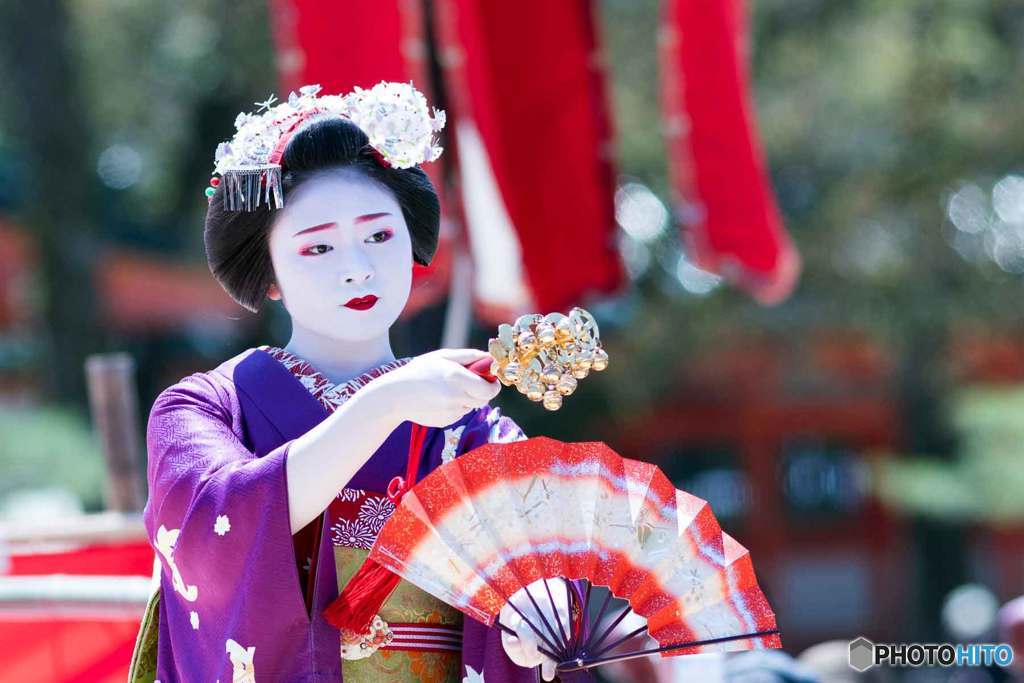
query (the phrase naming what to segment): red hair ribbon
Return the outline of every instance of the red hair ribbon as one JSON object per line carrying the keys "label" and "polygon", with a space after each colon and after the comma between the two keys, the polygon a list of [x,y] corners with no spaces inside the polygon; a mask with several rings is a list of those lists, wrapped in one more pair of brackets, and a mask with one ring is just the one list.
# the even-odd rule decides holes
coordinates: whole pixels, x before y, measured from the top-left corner
{"label": "red hair ribbon", "polygon": [[[281,160],[288,144],[301,124],[322,111],[318,109],[315,109],[304,112],[296,117],[295,121],[283,132],[268,159],[268,164],[272,164],[281,165]],[[380,165],[387,168],[393,167],[376,148],[369,144],[365,146]]]}
{"label": "red hair ribbon", "polygon": [[285,149],[293,136],[299,125],[307,120],[315,114],[321,113],[320,109],[313,109],[304,112],[297,116],[294,122],[283,132],[268,159],[268,164],[273,164],[280,165]]}
{"label": "red hair ribbon", "polygon": [[369,144],[367,144],[367,148],[368,148],[371,154],[378,162],[382,166],[387,168],[391,168],[391,165],[385,158],[376,148]]}

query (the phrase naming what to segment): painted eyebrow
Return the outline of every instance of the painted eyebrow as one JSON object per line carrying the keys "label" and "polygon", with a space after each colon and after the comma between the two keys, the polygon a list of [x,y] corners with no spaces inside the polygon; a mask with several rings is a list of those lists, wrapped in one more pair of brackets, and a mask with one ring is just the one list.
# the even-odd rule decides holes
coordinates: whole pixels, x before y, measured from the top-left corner
{"label": "painted eyebrow", "polygon": [[[293,234],[294,237],[318,231],[332,228],[337,226],[337,222],[328,222],[301,230]],[[379,212],[359,216],[355,218],[354,223],[357,224],[374,220],[383,217],[393,215],[388,212]]]}

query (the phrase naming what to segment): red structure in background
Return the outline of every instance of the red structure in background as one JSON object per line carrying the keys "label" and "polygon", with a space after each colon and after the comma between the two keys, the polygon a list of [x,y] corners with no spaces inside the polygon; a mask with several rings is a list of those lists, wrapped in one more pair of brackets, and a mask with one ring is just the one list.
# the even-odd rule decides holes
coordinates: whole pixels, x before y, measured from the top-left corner
{"label": "red structure in background", "polygon": [[123,683],[128,679],[129,665],[142,614],[142,609],[133,612],[104,615],[69,613],[40,614],[34,611],[20,615],[4,611],[0,618],[0,680],[64,683]]}
{"label": "red structure in background", "polygon": [[758,140],[749,91],[746,19],[742,0],[663,0],[663,19],[659,32],[663,113],[676,210],[691,257],[702,268],[720,274],[744,287],[763,303],[775,303],[789,296],[799,272],[799,258],[786,233],[767,179],[766,166]]}
{"label": "red structure in background", "polygon": [[31,270],[25,265],[36,259],[36,248],[30,236],[7,221],[0,217],[0,330],[10,329],[24,323],[31,315],[30,297],[29,295]]}
{"label": "red structure in background", "polygon": [[[143,605],[127,601],[110,602],[73,600],[33,599],[18,602],[7,598],[0,607],[0,681],[50,681],[64,683],[122,683],[127,680],[130,661],[143,612]],[[136,540],[68,546],[60,549],[16,549],[7,560],[6,577],[51,579],[49,587],[73,583],[79,577],[92,577],[117,585],[120,577],[148,581],[153,571],[154,553],[143,533],[140,521]]]}
{"label": "red structure in background", "polygon": [[788,652],[796,653],[812,644],[861,632],[898,638],[909,606],[911,574],[902,521],[879,505],[866,485],[874,450],[898,450],[902,437],[894,368],[885,351],[854,331],[834,331],[799,340],[750,337],[741,333],[723,334],[728,341],[676,373],[671,394],[658,401],[658,408],[604,430],[597,437],[624,454],[655,463],[681,488],[710,501],[725,531],[735,536],[756,557],[759,582],[777,614]]}

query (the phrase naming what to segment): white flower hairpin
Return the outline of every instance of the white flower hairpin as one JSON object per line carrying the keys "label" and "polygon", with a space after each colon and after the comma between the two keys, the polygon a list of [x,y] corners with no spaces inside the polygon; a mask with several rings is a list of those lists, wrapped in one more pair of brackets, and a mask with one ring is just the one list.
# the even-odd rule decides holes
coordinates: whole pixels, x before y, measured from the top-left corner
{"label": "white flower hairpin", "polygon": [[235,120],[236,132],[232,139],[218,145],[215,155],[215,175],[205,193],[211,201],[217,186],[224,182],[225,209],[236,211],[252,211],[261,207],[282,208],[284,203],[281,181],[282,175],[281,158],[289,140],[301,128],[314,122],[334,117],[348,118],[368,136],[370,146],[381,163],[390,167],[404,169],[437,159],[442,151],[434,135],[445,126],[445,113],[435,108],[431,111],[424,96],[411,83],[381,82],[368,90],[357,87],[347,95],[319,95],[320,85],[305,85],[280,103],[273,94],[265,101],[256,103],[257,111],[250,113],[240,113]]}

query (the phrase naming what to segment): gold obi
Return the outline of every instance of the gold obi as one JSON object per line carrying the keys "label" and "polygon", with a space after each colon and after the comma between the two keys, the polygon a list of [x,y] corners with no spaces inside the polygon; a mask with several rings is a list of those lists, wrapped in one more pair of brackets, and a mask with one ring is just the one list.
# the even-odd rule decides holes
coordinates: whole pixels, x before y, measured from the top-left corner
{"label": "gold obi", "polygon": [[[393,642],[365,658],[354,660],[342,659],[343,677],[346,683],[375,683],[379,681],[398,683],[461,683],[461,634],[463,619],[462,613],[406,581],[402,579],[380,610],[380,617],[389,624],[395,634]],[[339,593],[363,563],[369,551],[365,549],[334,545],[334,551]]]}

